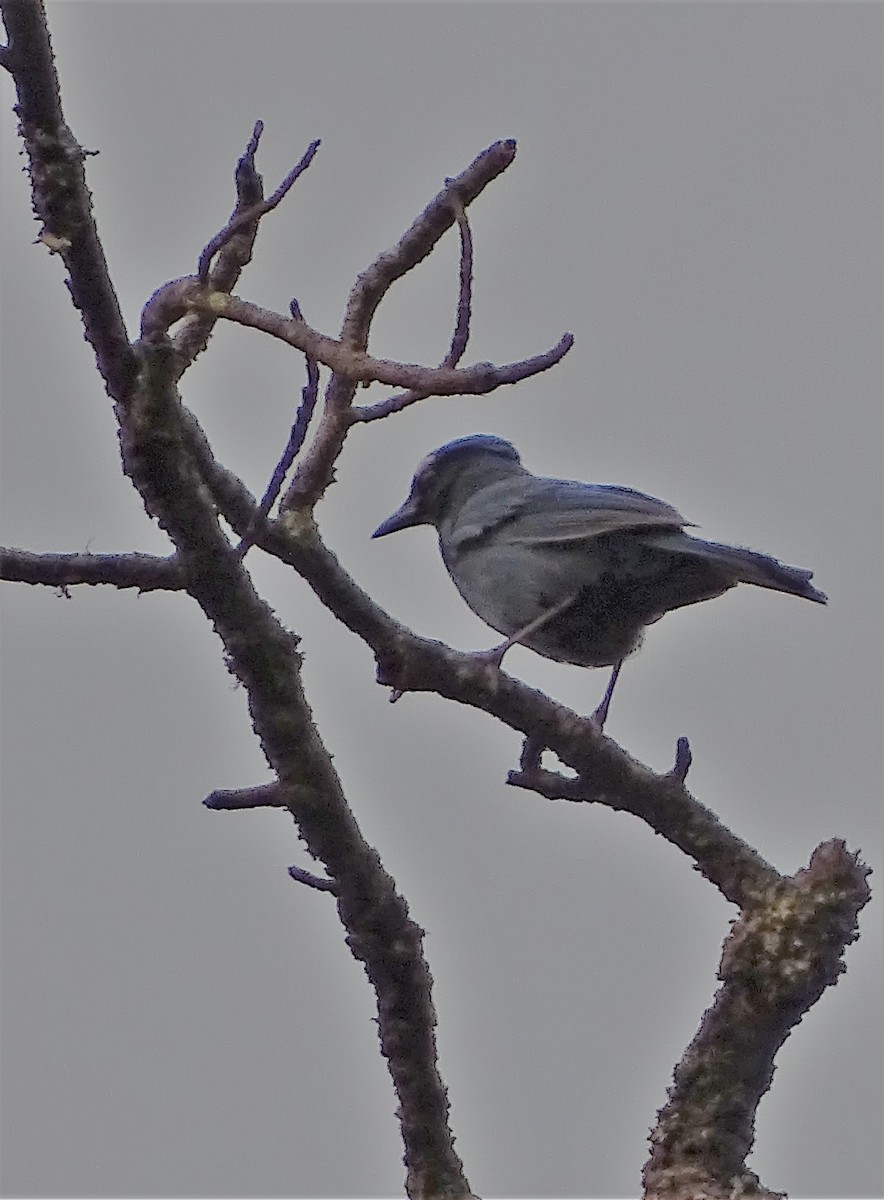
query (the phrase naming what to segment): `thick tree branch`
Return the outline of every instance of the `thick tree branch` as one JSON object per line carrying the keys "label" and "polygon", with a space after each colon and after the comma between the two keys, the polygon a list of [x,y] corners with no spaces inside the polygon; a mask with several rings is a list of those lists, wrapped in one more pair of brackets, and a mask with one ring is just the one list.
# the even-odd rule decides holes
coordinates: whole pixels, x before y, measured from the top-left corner
{"label": "thick tree branch", "polygon": [[646,768],[624,789],[614,794],[607,793],[596,769],[571,779],[539,768],[510,772],[506,782],[514,786],[534,791],[550,799],[563,799],[575,802],[601,803],[614,810],[630,812],[693,859],[697,870],[720,890],[726,899],[740,907],[752,902],[759,893],[781,880],[782,876],[749,845],[724,825],[713,812],[691,795],[671,772],[659,775],[649,772],[650,780],[645,776]]}
{"label": "thick tree branch", "polygon": [[146,554],[37,553],[12,547],[1,547],[0,552],[0,579],[51,586],[66,589],[71,586],[107,584],[121,589],[135,588],[142,592],[161,590],[181,590],[184,586],[184,579],[175,556],[164,558]]}
{"label": "thick tree branch", "polygon": [[688,1200],[700,1196],[723,1200],[747,1193],[772,1197],[744,1167],[753,1142],[756,1107],[772,1082],[775,1056],[790,1032],[844,970],[843,950],[857,938],[857,914],[869,900],[868,869],[836,839],[817,848],[808,867],[770,887],[738,920],[724,946],[719,976],[723,983],[675,1072],[674,1083],[651,1138],[652,1154],[644,1172],[645,1196]]}
{"label": "thick tree branch", "polygon": [[70,275],[66,284],[83,321],[86,337],[96,354],[97,364],[111,398],[122,403],[133,381],[136,363],[95,224],[83,166],[86,154],[64,121],[57,78],[43,7],[39,0],[3,0],[2,13],[8,37],[6,64],[15,81],[20,132],[27,154],[34,212],[43,225],[39,240],[61,257]]}
{"label": "thick tree branch", "polygon": [[[515,143],[497,142],[441,190],[400,239],[356,279],[337,341],[308,326],[295,305],[289,318],[229,295],[251,252],[260,219],[280,201],[313,158],[315,143],[267,202],[255,163],[260,124],[237,168],[237,204],[227,225],[203,249],[197,275],[165,284],[144,308],[141,344],[130,347],[95,227],[83,167],[85,154],[64,122],[43,10],[37,0],[2,0],[9,41],[1,62],[14,76],[42,242],[63,258],[70,275],[69,286],[119,418],[124,469],[177,549],[174,557],[31,554],[10,548],[0,558],[2,577],[57,586],[99,583],[144,589],[184,588],[196,599],[222,640],[230,670],[245,686],[254,727],[277,782],[236,793],[215,791],[206,803],[217,809],[271,804],[288,808],[310,853],[326,867],[329,879],[292,867],[292,878],[334,895],[352,954],[363,962],[378,999],[380,1041],[398,1094],[411,1197],[469,1196],[469,1189],[447,1123],[448,1101],[437,1067],[430,976],[422,952],[422,932],[353,819],[303,693],[297,639],[282,627],[255,591],[241,558],[252,542],[294,567],[328,608],[375,652],[379,681],[401,692],[430,691],[488,713],[526,737],[520,768],[508,781],[552,798],[598,803],[631,812],[690,855],[704,875],[743,911],[723,949],[720,990],[679,1067],[652,1141],[653,1153],[644,1173],[646,1196],[725,1197],[758,1183],[745,1169],[758,1102],[770,1083],[775,1054],[790,1031],[843,968],[842,951],[856,936],[857,913],[868,900],[865,868],[837,841],[818,847],[807,870],[785,879],[685,790],[691,750],[682,738],[671,771],[654,774],[599,732],[598,726],[485,663],[408,632],[359,588],[320,539],[312,516],[351,424],[371,422],[430,395],[481,394],[536,374],[559,362],[574,340],[567,334],[547,353],[500,367],[487,363],[458,367],[468,341],[472,250],[464,209],[513,161]],[[235,474],[217,464],[196,418],[183,407],[174,386],[222,316],[283,340],[308,356],[308,386],[286,451],[260,506]],[[456,221],[462,234],[460,299],[452,344],[439,368],[390,361],[367,354],[372,318],[393,283],[421,262]],[[332,370],[319,429],[273,522],[267,514],[306,432],[317,396],[319,363]],[[352,406],[357,386],[368,381],[404,389],[404,393],[361,409]],[[573,780],[541,769],[546,747],[577,774]],[[243,541],[234,549],[220,523],[220,512]]]}
{"label": "thick tree branch", "polygon": [[[554,799],[599,803],[635,815],[694,859],[699,871],[741,909],[753,903],[757,896],[782,879],[777,871],[685,789],[681,774],[690,750],[680,745],[674,770],[659,774],[635,760],[609,738],[599,733],[595,724],[496,668],[483,665],[471,656],[415,634],[396,621],[356,583],[322,539],[311,515],[303,510],[289,513],[262,528],[255,543],[299,572],[329,611],[369,646],[378,658],[379,680],[404,690],[434,691],[443,697],[483,710],[530,739],[534,751],[533,764],[523,761],[523,771],[509,773],[508,782]],[[228,521],[237,532],[252,527],[256,510],[254,498],[231,474],[216,464],[207,443],[201,442],[200,473],[207,480]],[[579,773],[575,780],[539,769],[539,754],[545,747],[554,751],[563,763]]]}
{"label": "thick tree branch", "polygon": [[149,509],[176,545],[188,592],[196,599],[224,643],[229,668],[247,689],[253,725],[310,854],[323,863],[335,887],[339,912],[352,954],[363,963],[377,995],[380,1041],[398,1092],[410,1196],[468,1196],[470,1191],[447,1124],[448,1097],[437,1071],[431,981],[421,950],[423,931],[409,918],[407,906],[373,849],[364,840],[345,801],[337,774],[315,727],[302,687],[297,639],[285,631],[255,591],[241,561],[221,529],[181,427],[179,402],[173,387],[174,355],[167,343],[141,345],[142,370],[120,431],[124,465]]}
{"label": "thick tree branch", "polygon": [[[328,754],[314,726],[301,686],[297,640],[283,629],[254,590],[238,556],[221,529],[198,468],[201,431],[182,409],[173,386],[197,343],[173,344],[155,330],[139,349],[130,347],[92,221],[82,167],[83,154],[63,123],[48,38],[38,2],[4,4],[10,35],[8,61],[19,85],[22,132],[31,159],[35,204],[46,226],[44,240],[63,255],[71,274],[71,289],[120,418],[124,466],[152,514],[177,546],[177,564],[187,590],[199,603],[224,642],[230,668],[246,687],[256,732],[311,853],[325,864],[336,889],[338,908],[352,954],[363,962],[377,995],[380,1039],[398,1093],[410,1196],[469,1196],[469,1191],[447,1122],[448,1099],[437,1069],[430,976],[422,954],[423,931],[409,918],[406,904],[360,832],[346,804]],[[217,303],[204,311],[217,318]]]}

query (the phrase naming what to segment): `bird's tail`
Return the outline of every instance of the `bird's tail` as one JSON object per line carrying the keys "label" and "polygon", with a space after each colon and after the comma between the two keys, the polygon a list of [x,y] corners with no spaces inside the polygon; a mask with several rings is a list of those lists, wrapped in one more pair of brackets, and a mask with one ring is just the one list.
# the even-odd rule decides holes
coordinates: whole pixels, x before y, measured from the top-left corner
{"label": "bird's tail", "polygon": [[811,584],[813,571],[785,564],[772,557],[748,549],[710,542],[681,533],[677,534],[644,535],[646,541],[662,549],[690,555],[710,562],[732,574],[734,583],[744,582],[798,596],[825,605],[828,601],[828,597]]}

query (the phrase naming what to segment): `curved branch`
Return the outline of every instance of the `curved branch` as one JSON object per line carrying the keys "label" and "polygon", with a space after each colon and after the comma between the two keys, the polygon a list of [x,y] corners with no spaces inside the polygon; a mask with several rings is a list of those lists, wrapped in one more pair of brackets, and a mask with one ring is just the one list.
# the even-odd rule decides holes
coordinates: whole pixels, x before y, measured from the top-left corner
{"label": "curved branch", "polygon": [[[235,220],[263,200],[263,180],[256,168],[255,159],[264,125],[259,121],[255,125],[245,151],[238,161],[234,173],[236,192],[236,203],[227,225],[209,244],[216,243],[217,259],[208,274],[207,283],[215,291],[232,292],[244,267],[250,262],[258,230],[258,220],[233,230]],[[191,314],[176,331],[173,343],[180,356],[178,373],[178,379],[207,346],[216,322],[215,318],[200,314]]]}
{"label": "curved branch", "polygon": [[[456,367],[462,358],[469,340],[471,312],[473,255],[472,236],[466,212],[462,210],[456,215],[461,237],[461,250],[459,276],[459,290],[455,324],[449,349],[439,366]],[[413,390],[397,394],[375,404],[354,409],[353,420],[366,421],[387,416],[428,398],[430,394],[425,391]]]}
{"label": "curved branch", "polygon": [[341,335],[341,341],[354,350],[364,350],[367,345],[370,325],[376,309],[393,283],[411,270],[426,257],[462,211],[470,205],[492,181],[511,165],[516,153],[516,141],[511,139],[494,143],[485,150],[459,175],[446,181],[445,185],[393,247],[379,255],[372,264],[359,275],[348,299]]}
{"label": "curved branch", "polygon": [[[498,366],[488,362],[478,363],[466,368],[434,367],[377,358],[313,329],[304,320],[289,317],[233,296],[204,289],[194,275],[167,283],[154,294],[142,312],[142,334],[145,341],[156,341],[176,322],[191,312],[201,312],[258,330],[287,343],[354,384],[379,382],[390,386],[423,391],[428,395],[485,394],[503,385],[516,383],[549,369],[560,361],[574,344],[573,335],[566,332],[550,350],[529,358]],[[351,421],[370,419],[353,413]]]}

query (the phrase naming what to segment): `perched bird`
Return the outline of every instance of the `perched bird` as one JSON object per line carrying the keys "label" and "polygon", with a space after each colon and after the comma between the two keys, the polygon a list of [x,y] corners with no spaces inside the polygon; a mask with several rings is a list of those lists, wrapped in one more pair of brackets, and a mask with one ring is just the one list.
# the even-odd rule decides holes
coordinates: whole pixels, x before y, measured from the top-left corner
{"label": "perched bird", "polygon": [[552,660],[589,667],[614,666],[607,694],[596,715],[602,725],[620,664],[640,643],[644,627],[676,608],[713,598],[744,582],[826,603],[827,597],[811,585],[812,571],[784,564],[764,554],[699,539],[683,531],[688,522],[670,505],[632,489],[536,476],[524,468],[512,444],[493,435],[479,434],[454,440],[427,455],[416,469],[407,500],[373,532],[374,539],[421,523],[435,526],[445,567],[468,606],[489,625],[508,639],[483,657],[499,664],[506,650],[517,642]]}

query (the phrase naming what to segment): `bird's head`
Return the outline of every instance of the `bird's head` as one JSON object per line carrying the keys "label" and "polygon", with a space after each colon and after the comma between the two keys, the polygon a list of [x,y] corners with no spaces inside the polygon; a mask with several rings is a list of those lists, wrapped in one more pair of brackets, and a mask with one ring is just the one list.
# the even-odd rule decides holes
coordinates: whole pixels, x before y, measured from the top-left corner
{"label": "bird's head", "polygon": [[420,524],[438,525],[452,504],[461,503],[470,494],[494,481],[502,474],[522,471],[519,454],[509,442],[490,434],[476,434],[454,440],[431,452],[419,464],[413,477],[408,497],[400,507],[378,526],[371,537],[376,538]]}

